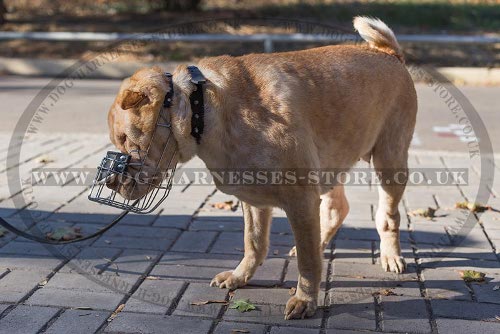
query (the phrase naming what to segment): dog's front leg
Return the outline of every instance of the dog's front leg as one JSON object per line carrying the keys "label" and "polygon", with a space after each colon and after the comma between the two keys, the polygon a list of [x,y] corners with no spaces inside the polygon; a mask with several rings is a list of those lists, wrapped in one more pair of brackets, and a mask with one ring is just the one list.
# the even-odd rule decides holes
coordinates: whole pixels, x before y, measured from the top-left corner
{"label": "dog's front leg", "polygon": [[257,208],[243,202],[244,222],[244,257],[237,267],[234,271],[227,271],[217,274],[209,285],[223,288],[234,289],[246,285],[255,272],[257,268],[265,259],[267,255],[269,246],[269,240],[270,226],[272,218],[272,208]]}
{"label": "dog's front leg", "polygon": [[290,205],[285,209],[294,234],[299,273],[298,283],[295,295],[288,300],[285,310],[285,319],[302,318],[311,316],[316,312],[319,289],[321,280],[321,261],[320,228],[320,217],[319,213],[320,199],[318,195],[310,192],[299,197],[294,201],[290,201]]}

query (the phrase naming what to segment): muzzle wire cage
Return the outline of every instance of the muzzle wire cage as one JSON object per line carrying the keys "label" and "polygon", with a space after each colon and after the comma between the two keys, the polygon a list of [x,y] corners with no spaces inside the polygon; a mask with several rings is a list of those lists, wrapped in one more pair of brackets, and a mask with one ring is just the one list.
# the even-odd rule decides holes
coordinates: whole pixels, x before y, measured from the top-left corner
{"label": "muzzle wire cage", "polygon": [[[171,124],[164,119],[163,113],[171,104],[173,89],[171,74],[166,74],[170,85],[170,90],[156,119],[156,125],[149,144],[147,150],[134,150],[127,153],[108,151],[97,168],[97,173],[89,192],[88,199],[95,202],[139,214],[151,213],[165,200],[171,191],[176,165],[174,159],[176,155],[176,150],[171,150],[171,156],[167,157],[166,153],[172,140]],[[146,165],[152,143],[161,140],[158,129],[168,129],[168,135],[161,154],[154,167]],[[135,199],[126,199],[115,190],[121,186],[129,187],[128,193]],[[166,168],[162,168],[161,164],[164,159],[167,163]],[[144,194],[137,198],[134,194],[138,191]],[[137,162],[133,161],[133,156],[138,156]],[[109,188],[108,185],[112,185],[114,189]],[[130,172],[134,170],[134,175]]]}

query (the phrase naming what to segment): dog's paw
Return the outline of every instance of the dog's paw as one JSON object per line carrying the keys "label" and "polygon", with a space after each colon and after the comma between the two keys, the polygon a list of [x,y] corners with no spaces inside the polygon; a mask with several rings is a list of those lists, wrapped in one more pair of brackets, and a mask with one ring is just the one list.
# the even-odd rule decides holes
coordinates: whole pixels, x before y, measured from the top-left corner
{"label": "dog's paw", "polygon": [[403,273],[406,269],[406,263],[404,258],[400,255],[384,255],[383,252],[380,256],[380,260],[383,270],[387,272],[394,272],[399,274]]}
{"label": "dog's paw", "polygon": [[210,286],[214,287],[218,287],[222,289],[225,288],[232,290],[236,289],[243,286],[247,283],[245,278],[243,277],[235,276],[232,271],[226,271],[218,274],[213,278],[210,284]]}
{"label": "dog's paw", "polygon": [[288,255],[292,257],[296,257],[297,255],[296,246],[292,246],[294,247],[289,251]]}
{"label": "dog's paw", "polygon": [[305,317],[309,317],[313,316],[317,308],[317,304],[316,301],[307,301],[299,299],[297,296],[292,296],[288,301],[285,309],[284,316],[285,320],[296,319],[304,319]]}

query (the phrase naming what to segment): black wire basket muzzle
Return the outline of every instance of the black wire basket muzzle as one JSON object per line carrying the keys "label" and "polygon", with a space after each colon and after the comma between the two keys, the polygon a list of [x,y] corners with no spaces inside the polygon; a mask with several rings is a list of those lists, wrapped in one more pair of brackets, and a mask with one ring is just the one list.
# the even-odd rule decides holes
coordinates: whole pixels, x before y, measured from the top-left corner
{"label": "black wire basket muzzle", "polygon": [[[89,200],[120,209],[140,214],[152,213],[168,196],[172,187],[173,178],[175,171],[175,166],[159,173],[157,173],[150,178],[143,173],[141,162],[137,163],[131,163],[131,155],[119,152],[108,151],[97,168],[97,173],[95,177],[88,196]],[[124,184],[131,182],[132,193],[139,187],[147,187],[147,192],[139,198],[135,199],[127,199],[120,195],[117,190],[107,187],[110,180]],[[129,166],[139,166],[138,172],[133,176],[129,171]]]}

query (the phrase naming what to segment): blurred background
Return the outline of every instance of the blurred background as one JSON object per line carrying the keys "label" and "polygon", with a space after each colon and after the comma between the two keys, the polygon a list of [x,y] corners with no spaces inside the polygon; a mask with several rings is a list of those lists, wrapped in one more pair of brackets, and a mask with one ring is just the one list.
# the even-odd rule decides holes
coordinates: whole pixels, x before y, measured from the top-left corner
{"label": "blurred background", "polygon": [[[259,21],[265,18],[295,19],[320,25],[328,25],[352,33],[352,18],[357,15],[367,15],[379,17],[391,27],[397,35],[409,35],[413,38],[400,38],[409,64],[426,64],[437,66],[497,67],[500,63],[500,42],[485,42],[484,38],[493,36],[500,31],[500,2],[496,0],[356,0],[260,0],[252,1],[230,0],[78,0],[71,1],[55,0],[0,0],[0,29],[4,31],[25,32],[93,32],[138,33],[157,31],[164,31],[173,25],[211,20],[234,19],[234,21],[207,26],[198,25],[195,33],[225,33],[234,35],[262,33],[284,33],[305,32],[289,25],[286,29]],[[196,61],[199,57],[223,54],[237,55],[264,51],[262,42],[220,42],[196,40],[191,42],[146,43],[128,54],[121,57],[119,61]],[[85,39],[61,40],[27,39],[3,39],[0,35],[0,57],[52,59],[76,59],[98,53],[116,41],[108,41]],[[273,51],[278,51],[307,48],[332,43],[319,41],[298,42],[282,41],[273,43]],[[470,37],[465,44],[458,37]],[[420,40],[412,43],[415,35],[420,36]],[[193,33],[184,29],[184,33]]]}

